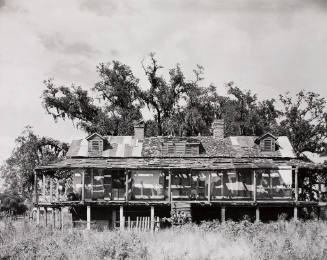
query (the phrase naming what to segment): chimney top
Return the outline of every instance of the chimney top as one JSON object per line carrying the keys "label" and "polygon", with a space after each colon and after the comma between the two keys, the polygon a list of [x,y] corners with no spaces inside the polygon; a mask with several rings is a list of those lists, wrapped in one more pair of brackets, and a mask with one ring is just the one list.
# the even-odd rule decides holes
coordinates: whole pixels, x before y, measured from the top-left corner
{"label": "chimney top", "polygon": [[216,139],[224,139],[225,135],[224,130],[224,119],[214,119],[213,124],[212,122],[213,138]]}
{"label": "chimney top", "polygon": [[139,120],[141,121],[135,121],[134,124],[134,137],[137,139],[144,139],[144,127],[145,125],[143,120]]}

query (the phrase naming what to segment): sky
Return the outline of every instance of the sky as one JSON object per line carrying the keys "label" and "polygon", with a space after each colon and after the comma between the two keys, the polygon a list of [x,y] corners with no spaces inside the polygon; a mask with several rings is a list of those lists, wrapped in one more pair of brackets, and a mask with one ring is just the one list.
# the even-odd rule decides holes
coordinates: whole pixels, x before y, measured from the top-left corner
{"label": "sky", "polygon": [[0,0],[0,162],[8,158],[15,144],[15,139],[23,130],[26,125],[31,125],[38,135],[52,137],[62,141],[69,142],[76,137],[82,137],[86,134],[75,128],[71,121],[59,121],[55,123],[42,107],[40,96],[44,88],[43,81],[49,78],[54,78],[55,83],[69,86],[73,83],[91,90],[98,78],[96,68],[99,63],[118,60],[130,66],[140,82],[142,88],[148,87],[140,62],[151,52],[155,52],[160,62],[164,67],[163,72],[179,63],[188,77],[192,77],[192,70],[199,64],[205,67],[205,75],[204,85],[212,83],[216,85],[219,93],[225,93],[224,84],[232,80],[242,89],[249,89],[261,98],[278,98],[278,94],[289,91],[293,94],[303,89],[317,92],[327,98],[327,0],[276,0],[272,1],[258,0],[208,0],[204,1],[192,0],[139,0],[135,1],[109,0]]}

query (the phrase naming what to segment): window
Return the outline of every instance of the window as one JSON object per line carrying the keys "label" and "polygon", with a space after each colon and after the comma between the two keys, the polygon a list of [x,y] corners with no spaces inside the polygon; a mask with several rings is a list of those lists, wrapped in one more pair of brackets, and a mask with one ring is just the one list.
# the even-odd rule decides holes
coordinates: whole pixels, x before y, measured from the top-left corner
{"label": "window", "polygon": [[99,141],[92,141],[92,151],[100,151],[100,145]]}
{"label": "window", "polygon": [[174,154],[175,152],[175,145],[172,143],[167,143],[167,147],[168,149],[167,150],[168,154]]}
{"label": "window", "polygon": [[262,140],[263,143],[262,147],[263,151],[274,151],[274,141],[271,139],[266,139]]}
{"label": "window", "polygon": [[186,145],[185,152],[186,155],[192,155],[192,146],[190,145]]}

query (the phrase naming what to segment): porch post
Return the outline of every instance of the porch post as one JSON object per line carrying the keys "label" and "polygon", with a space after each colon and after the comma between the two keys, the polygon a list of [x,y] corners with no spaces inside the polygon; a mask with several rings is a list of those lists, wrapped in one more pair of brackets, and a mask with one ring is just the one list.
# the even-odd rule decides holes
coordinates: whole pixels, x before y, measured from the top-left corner
{"label": "porch post", "polygon": [[115,228],[116,228],[116,209],[112,209],[112,227]]}
{"label": "porch post", "polygon": [[87,229],[90,230],[91,228],[91,206],[89,205],[87,205]]}
{"label": "porch post", "polygon": [[224,223],[226,218],[226,210],[225,206],[222,206],[221,209],[221,223]]}
{"label": "porch post", "polygon": [[46,228],[48,223],[46,222],[48,222],[47,219],[47,207],[44,207],[44,212],[45,222],[45,226]]}
{"label": "porch post", "polygon": [[60,201],[59,194],[59,180],[57,177],[56,188],[56,199],[58,203]]}
{"label": "porch post", "polygon": [[39,227],[40,223],[40,208],[41,207],[37,206],[37,210],[36,215],[37,213],[36,218],[36,223]]}
{"label": "porch post", "polygon": [[45,184],[46,180],[46,177],[43,173],[42,178],[43,176],[42,181],[42,193],[43,199],[45,202],[45,197],[46,193],[45,195],[46,190],[45,192],[46,188],[46,182]]}
{"label": "porch post", "polygon": [[129,181],[128,170],[125,169],[125,201],[128,202],[128,197],[129,187],[129,183],[128,183]]}
{"label": "porch post", "polygon": [[171,190],[171,170],[169,170],[168,181],[168,198],[170,202],[172,201]]}
{"label": "porch post", "polygon": [[211,200],[211,172],[209,172],[208,181],[208,201],[210,204]]}
{"label": "porch post", "polygon": [[62,213],[62,209],[60,206],[59,211],[59,228],[62,229],[63,225]]}
{"label": "porch post", "polygon": [[295,189],[295,200],[294,213],[294,217],[293,215],[294,220],[297,220],[298,218],[298,209],[297,204],[299,196],[298,178],[298,166],[296,166],[294,174],[295,184],[294,183]]}
{"label": "porch post", "polygon": [[53,188],[53,180],[50,176],[50,203],[54,202],[53,201],[53,190],[52,192]]}
{"label": "porch post", "polygon": [[154,212],[154,206],[151,206],[151,221],[150,219],[151,223],[150,221],[151,225],[151,231],[154,231],[154,223],[155,219]]}
{"label": "porch post", "polygon": [[295,170],[295,177],[294,175],[295,181],[295,200],[297,203],[299,195],[298,179],[298,167],[296,167]]}
{"label": "porch post", "polygon": [[260,221],[260,209],[258,205],[256,208],[256,220],[255,218],[256,222],[258,222]]}
{"label": "porch post", "polygon": [[294,206],[294,217],[293,215],[294,220],[298,220],[298,207],[296,206]]}
{"label": "porch post", "polygon": [[253,170],[253,201],[256,202],[257,200],[257,186],[256,182],[257,184],[257,179],[256,172],[257,171]]}
{"label": "porch post", "polygon": [[83,170],[82,173],[82,190],[81,199],[84,203],[85,199],[85,170]]}
{"label": "porch post", "polygon": [[125,224],[123,210],[123,206],[120,206],[120,230],[124,230],[124,226]]}
{"label": "porch post", "polygon": [[56,209],[54,208],[52,208],[52,214],[53,228],[54,230],[56,227],[56,211],[55,213]]}
{"label": "porch post", "polygon": [[35,200],[35,204],[38,204],[38,185],[37,181],[38,181],[36,170],[34,170],[34,184]]}

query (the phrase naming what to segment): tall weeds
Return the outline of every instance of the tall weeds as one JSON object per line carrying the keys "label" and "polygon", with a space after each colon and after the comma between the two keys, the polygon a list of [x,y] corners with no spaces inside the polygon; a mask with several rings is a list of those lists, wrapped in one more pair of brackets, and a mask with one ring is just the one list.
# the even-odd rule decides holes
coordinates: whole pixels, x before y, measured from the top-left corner
{"label": "tall weeds", "polygon": [[19,225],[7,220],[0,225],[0,259],[7,259],[139,259],[326,259],[327,253],[327,223],[320,221],[309,221],[305,222],[281,220],[267,224],[259,223],[251,223],[245,220],[237,223],[228,221],[222,224],[218,222],[204,222],[199,226],[190,224],[180,227],[163,230],[156,233],[132,231],[105,231],[101,232],[72,229],[66,229],[62,231],[38,227],[26,222]]}

